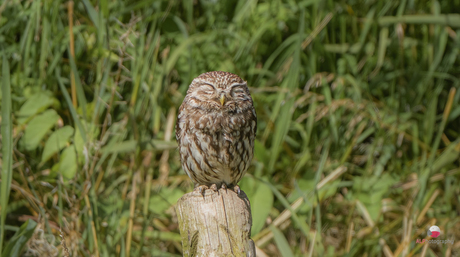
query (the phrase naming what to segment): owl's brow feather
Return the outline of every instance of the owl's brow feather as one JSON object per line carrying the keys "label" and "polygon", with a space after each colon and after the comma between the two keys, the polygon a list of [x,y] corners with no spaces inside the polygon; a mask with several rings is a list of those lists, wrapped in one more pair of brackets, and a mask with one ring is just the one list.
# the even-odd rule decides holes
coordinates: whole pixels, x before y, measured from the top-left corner
{"label": "owl's brow feather", "polygon": [[209,82],[205,81],[202,80],[201,82],[207,85],[211,86],[215,89],[216,89],[215,85]]}
{"label": "owl's brow feather", "polygon": [[230,88],[232,88],[238,86],[245,86],[246,85],[245,81],[244,83],[235,83],[231,84]]}

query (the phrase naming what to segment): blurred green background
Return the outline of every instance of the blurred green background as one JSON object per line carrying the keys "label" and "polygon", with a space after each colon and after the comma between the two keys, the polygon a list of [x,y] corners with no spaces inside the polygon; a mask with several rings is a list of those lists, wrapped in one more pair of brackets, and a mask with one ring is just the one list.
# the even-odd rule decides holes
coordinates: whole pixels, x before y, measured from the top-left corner
{"label": "blurred green background", "polygon": [[[362,0],[348,1],[290,0],[266,1],[166,0],[150,1],[78,0],[74,2],[42,0],[29,1],[5,0],[0,4],[1,116],[1,251],[7,256],[181,256],[181,245],[174,206],[178,198],[193,189],[192,183],[181,169],[174,134],[177,111],[193,78],[204,72],[218,70],[236,73],[248,82],[258,116],[257,138],[253,163],[240,185],[251,201],[253,220],[252,235],[261,256],[460,256],[460,57],[460,1],[380,1]],[[439,226],[442,232],[438,239],[453,239],[453,244],[417,244],[416,239],[429,239],[426,233],[431,224]]]}

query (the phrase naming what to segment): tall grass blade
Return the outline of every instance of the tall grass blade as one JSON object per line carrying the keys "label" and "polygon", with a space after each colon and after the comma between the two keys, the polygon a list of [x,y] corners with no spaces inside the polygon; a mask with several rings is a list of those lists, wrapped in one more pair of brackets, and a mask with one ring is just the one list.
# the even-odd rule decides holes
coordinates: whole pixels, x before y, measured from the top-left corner
{"label": "tall grass blade", "polygon": [[[293,109],[295,98],[288,93],[283,94],[280,94],[276,105],[280,107],[280,113],[281,115],[276,122],[276,127],[274,135],[272,142],[272,157],[268,165],[268,169],[269,173],[273,172],[279,153],[282,143],[289,129],[293,112],[292,107]],[[305,13],[301,11],[301,15],[299,21],[299,28],[297,40],[295,44],[294,43],[295,50],[292,57],[293,59],[292,63],[286,79],[285,80],[283,88],[289,89],[289,92],[293,93],[298,84],[299,73],[301,64],[300,63],[301,46],[302,42],[302,36],[304,32],[304,18]],[[286,101],[286,103],[281,106],[281,101]]]}
{"label": "tall grass blade", "polygon": [[26,244],[33,235],[36,227],[38,223],[31,219],[28,219],[24,224],[23,223],[17,232],[15,233],[6,246],[4,252],[2,253],[2,257],[13,257],[20,256],[20,254]]}
{"label": "tall grass blade", "polygon": [[87,138],[86,131],[83,126],[83,125],[78,117],[77,111],[76,110],[72,104],[72,101],[69,94],[66,89],[64,85],[60,76],[60,72],[56,68],[55,75],[62,93],[68,105],[70,112],[75,123],[80,131],[83,141],[85,144],[87,142]]}
{"label": "tall grass blade", "polygon": [[458,28],[460,27],[460,14],[446,14],[440,15],[419,14],[415,15],[405,15],[397,17],[391,16],[385,16],[378,19],[378,24],[384,26],[398,23],[411,24],[433,24]]}
{"label": "tall grass blade", "polygon": [[294,255],[288,242],[283,234],[279,229],[274,226],[270,226],[270,228],[274,235],[274,239],[279,251],[280,251],[282,257],[294,257]]}
{"label": "tall grass blade", "polygon": [[2,110],[1,132],[2,138],[2,156],[1,179],[1,185],[0,206],[1,210],[0,231],[0,253],[2,253],[2,249],[5,233],[5,222],[7,213],[12,177],[12,166],[13,144],[13,139],[12,130],[13,126],[12,121],[12,110],[10,76],[10,72],[9,63],[5,54],[3,55],[2,74],[2,100],[1,104]]}
{"label": "tall grass blade", "polygon": [[[86,111],[86,107],[87,103],[82,84],[80,80],[79,74],[77,68],[74,57],[71,55],[69,55],[70,65],[74,75],[76,90],[79,106],[81,107],[82,113],[82,117],[86,120],[87,113]],[[68,52],[70,53],[69,49]]]}

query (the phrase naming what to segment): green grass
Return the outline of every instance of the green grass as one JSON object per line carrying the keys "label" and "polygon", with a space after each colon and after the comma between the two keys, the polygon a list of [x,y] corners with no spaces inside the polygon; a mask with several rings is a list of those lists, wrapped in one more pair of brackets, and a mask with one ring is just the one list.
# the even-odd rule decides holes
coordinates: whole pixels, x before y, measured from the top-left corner
{"label": "green grass", "polygon": [[[285,1],[131,1],[83,0],[74,2],[71,40],[67,3],[56,1],[5,1],[0,5],[1,105],[1,229],[0,250],[2,256],[29,253],[39,256],[65,256],[65,249],[73,256],[181,256],[181,244],[174,207],[178,198],[192,190],[192,184],[181,168],[174,136],[174,126],[178,108],[192,79],[203,72],[221,70],[235,73],[248,81],[258,116],[258,130],[253,164],[240,185],[251,201],[253,218],[252,236],[259,251],[269,256],[453,256],[460,254],[460,60],[460,1]],[[427,238],[426,231],[432,224],[441,227],[441,239],[454,239],[453,245],[420,245],[415,240]]]}
{"label": "green grass", "polygon": [[2,137],[2,173],[0,202],[1,206],[0,223],[1,227],[0,236],[0,253],[2,253],[3,242],[5,237],[5,224],[12,177],[12,138],[13,140],[12,132],[11,109],[11,90],[9,68],[8,61],[4,55],[2,66],[2,113],[1,133]]}

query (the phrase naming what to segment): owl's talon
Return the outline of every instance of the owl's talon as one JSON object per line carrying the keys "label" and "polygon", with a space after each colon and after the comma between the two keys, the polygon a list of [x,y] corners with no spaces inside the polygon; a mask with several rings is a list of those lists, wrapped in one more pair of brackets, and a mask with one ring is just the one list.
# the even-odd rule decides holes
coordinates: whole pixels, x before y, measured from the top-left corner
{"label": "owl's talon", "polygon": [[214,191],[217,191],[217,185],[216,184],[212,184],[210,188],[211,189]]}
{"label": "owl's talon", "polygon": [[207,189],[209,188],[205,185],[198,185],[200,186],[196,186],[194,189],[194,191],[198,191],[202,196],[206,190]]}
{"label": "owl's talon", "polygon": [[241,192],[240,187],[237,185],[234,186],[234,191],[239,195]]}
{"label": "owl's talon", "polygon": [[225,190],[226,192],[227,190],[227,185],[224,183],[222,183],[221,188]]}

